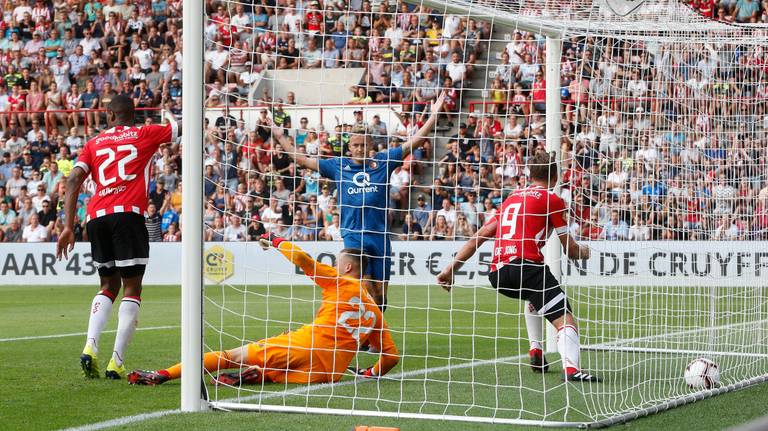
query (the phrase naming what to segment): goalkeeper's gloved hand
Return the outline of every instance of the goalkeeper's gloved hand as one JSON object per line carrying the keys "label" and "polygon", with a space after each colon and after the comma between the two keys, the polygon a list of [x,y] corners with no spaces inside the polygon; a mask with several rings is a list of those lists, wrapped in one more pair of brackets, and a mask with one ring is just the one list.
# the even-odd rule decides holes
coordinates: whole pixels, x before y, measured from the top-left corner
{"label": "goalkeeper's gloved hand", "polygon": [[265,233],[260,236],[259,242],[263,249],[267,250],[270,246],[277,247],[282,242],[286,239],[278,236],[273,233]]}
{"label": "goalkeeper's gloved hand", "polygon": [[371,367],[364,369],[360,369],[351,366],[347,368],[351,372],[356,376],[362,378],[378,378],[379,376],[373,373],[373,367]]}

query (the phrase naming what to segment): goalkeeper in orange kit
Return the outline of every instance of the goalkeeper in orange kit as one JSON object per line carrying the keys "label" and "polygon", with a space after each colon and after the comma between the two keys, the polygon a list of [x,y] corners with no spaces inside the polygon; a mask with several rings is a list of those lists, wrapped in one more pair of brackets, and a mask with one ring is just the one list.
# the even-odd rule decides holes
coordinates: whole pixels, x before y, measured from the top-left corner
{"label": "goalkeeper in orange kit", "polygon": [[[204,368],[209,372],[237,368],[242,370],[235,373],[221,373],[214,379],[214,383],[233,385],[268,382],[283,383],[315,383],[334,382],[340,379],[357,353],[359,345],[367,343],[380,352],[378,362],[370,368],[362,370],[350,368],[356,374],[366,377],[379,377],[391,370],[399,362],[399,354],[380,310],[361,282],[361,275],[365,272],[366,259],[359,249],[344,249],[338,254],[336,268],[317,262],[295,244],[270,234],[261,236],[260,243],[265,248],[274,247],[288,259],[303,270],[322,290],[322,303],[312,323],[294,331],[229,350],[206,353],[203,358]],[[153,371],[134,370],[127,377],[130,384],[155,385],[181,377],[181,363],[163,370]]]}

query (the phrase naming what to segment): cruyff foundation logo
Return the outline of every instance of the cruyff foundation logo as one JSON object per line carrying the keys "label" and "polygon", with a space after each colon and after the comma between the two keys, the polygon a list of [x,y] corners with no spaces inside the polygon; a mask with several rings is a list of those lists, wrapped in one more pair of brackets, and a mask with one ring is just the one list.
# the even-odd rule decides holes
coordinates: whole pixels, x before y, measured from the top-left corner
{"label": "cruyff foundation logo", "polygon": [[234,257],[233,253],[219,245],[217,245],[210,248],[204,252],[203,260],[204,268],[204,276],[209,280],[216,283],[220,283],[234,275]]}

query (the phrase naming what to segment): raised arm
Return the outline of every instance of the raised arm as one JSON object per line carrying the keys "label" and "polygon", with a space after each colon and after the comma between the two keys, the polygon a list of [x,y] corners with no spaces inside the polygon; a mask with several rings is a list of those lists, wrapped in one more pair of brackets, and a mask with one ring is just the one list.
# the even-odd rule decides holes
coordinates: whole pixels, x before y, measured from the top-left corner
{"label": "raised arm", "polygon": [[454,273],[460,269],[468,259],[472,257],[480,246],[488,240],[495,237],[497,226],[497,220],[493,219],[492,221],[486,224],[478,230],[476,234],[466,242],[455,256],[453,262],[446,266],[443,270],[437,277],[438,282],[445,290],[450,291],[454,281]]}
{"label": "raised arm", "polygon": [[403,158],[407,157],[413,150],[422,146],[425,138],[431,133],[437,121],[440,111],[442,110],[446,95],[443,91],[438,98],[431,104],[431,112],[430,116],[422,127],[402,145]]}
{"label": "raised arm", "polygon": [[406,121],[406,117],[401,113],[397,111],[393,108],[391,108],[391,112],[396,116],[401,123],[405,123]]}
{"label": "raised arm", "polygon": [[80,166],[75,166],[72,170],[66,182],[66,190],[64,206],[65,226],[57,242],[56,251],[56,255],[57,259],[68,259],[68,255],[74,247],[75,240],[74,233],[74,222],[76,215],[76,210],[77,198],[81,187],[88,175],[88,172]]}
{"label": "raised arm", "polygon": [[335,286],[338,273],[334,267],[316,261],[297,245],[273,234],[265,234],[261,236],[259,241],[263,248],[274,247],[290,261],[301,268],[307,276],[323,287],[330,282]]}
{"label": "raised arm", "polygon": [[272,138],[281,144],[288,155],[290,157],[301,167],[310,169],[314,171],[319,171],[318,159],[309,157],[306,154],[298,153],[290,139],[283,135],[283,129],[273,125],[272,130]]}

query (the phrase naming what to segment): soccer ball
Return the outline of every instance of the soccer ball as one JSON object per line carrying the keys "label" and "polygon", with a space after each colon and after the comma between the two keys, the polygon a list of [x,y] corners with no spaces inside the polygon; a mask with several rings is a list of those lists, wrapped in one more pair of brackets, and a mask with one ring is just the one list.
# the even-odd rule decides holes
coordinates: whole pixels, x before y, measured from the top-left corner
{"label": "soccer ball", "polygon": [[717,386],[720,381],[720,372],[717,364],[706,358],[698,358],[689,363],[685,370],[684,376],[687,386],[692,389],[711,389]]}

